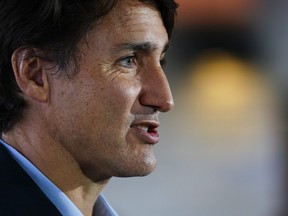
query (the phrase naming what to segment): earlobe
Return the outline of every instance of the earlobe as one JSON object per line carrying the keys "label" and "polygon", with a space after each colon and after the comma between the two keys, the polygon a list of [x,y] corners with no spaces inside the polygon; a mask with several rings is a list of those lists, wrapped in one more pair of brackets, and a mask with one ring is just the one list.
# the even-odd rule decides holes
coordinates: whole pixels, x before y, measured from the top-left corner
{"label": "earlobe", "polygon": [[33,48],[29,47],[22,47],[15,50],[11,58],[13,71],[15,76],[16,81],[18,85],[21,90],[26,96],[31,98],[40,102],[47,102],[49,95],[49,83],[48,76],[46,72],[45,67],[46,62],[39,58],[36,54],[37,50]]}

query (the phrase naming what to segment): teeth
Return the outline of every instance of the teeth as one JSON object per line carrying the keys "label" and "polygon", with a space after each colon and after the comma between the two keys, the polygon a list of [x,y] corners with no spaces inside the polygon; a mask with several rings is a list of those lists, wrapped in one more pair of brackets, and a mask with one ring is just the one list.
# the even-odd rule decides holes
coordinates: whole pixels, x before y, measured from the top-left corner
{"label": "teeth", "polygon": [[146,131],[148,131],[149,127],[147,126],[142,125],[140,126],[139,124],[138,128],[140,128]]}

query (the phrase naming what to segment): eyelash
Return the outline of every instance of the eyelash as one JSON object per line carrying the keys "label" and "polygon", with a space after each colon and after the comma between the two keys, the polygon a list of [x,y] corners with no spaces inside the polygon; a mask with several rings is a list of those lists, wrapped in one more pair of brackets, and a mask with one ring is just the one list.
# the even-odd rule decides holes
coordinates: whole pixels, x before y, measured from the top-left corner
{"label": "eyelash", "polygon": [[160,60],[160,64],[163,68],[167,63],[167,60],[168,59],[164,58]]}
{"label": "eyelash", "polygon": [[[122,66],[126,68],[132,68],[137,65],[137,57],[134,55],[129,55],[131,56],[127,56],[120,59],[119,61],[121,65]],[[160,59],[160,63],[161,67],[164,67],[167,63],[167,62],[166,58],[162,58],[164,59]],[[128,61],[130,62],[127,62]]]}
{"label": "eyelash", "polygon": [[[137,60],[135,55],[129,55],[131,56],[127,56],[125,57],[120,59],[119,61],[121,65],[122,66],[126,68],[133,68],[133,65],[134,67],[137,63]],[[130,62],[127,62],[128,61]]]}

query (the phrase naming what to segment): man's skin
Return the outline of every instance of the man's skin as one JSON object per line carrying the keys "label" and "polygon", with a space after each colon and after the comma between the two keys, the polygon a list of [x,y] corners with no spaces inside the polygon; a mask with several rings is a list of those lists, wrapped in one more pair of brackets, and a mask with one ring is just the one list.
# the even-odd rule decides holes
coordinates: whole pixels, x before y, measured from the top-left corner
{"label": "man's skin", "polygon": [[68,76],[63,73],[59,76],[58,68],[51,63],[35,57],[31,57],[37,50],[25,47],[19,48],[15,51],[12,57],[13,68],[17,82],[27,103],[22,119],[13,129],[3,133],[2,138],[25,156],[68,196],[85,216],[91,215],[94,203],[104,187],[112,176],[126,177],[147,175],[154,169],[156,161],[153,150],[154,145],[159,141],[159,135],[157,131],[159,125],[158,112],[166,112],[173,108],[173,100],[167,80],[161,65],[167,48],[168,37],[159,12],[152,6],[133,0],[122,0],[117,3],[116,7],[88,32],[78,45],[79,53],[77,60],[78,70],[75,76]]}

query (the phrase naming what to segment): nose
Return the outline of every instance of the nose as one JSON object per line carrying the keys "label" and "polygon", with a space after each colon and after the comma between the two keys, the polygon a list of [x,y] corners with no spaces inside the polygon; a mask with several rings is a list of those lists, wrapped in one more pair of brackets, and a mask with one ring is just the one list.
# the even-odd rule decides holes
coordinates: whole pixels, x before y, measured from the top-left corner
{"label": "nose", "polygon": [[146,106],[152,107],[156,110],[162,112],[167,112],[174,108],[174,102],[173,98],[167,78],[163,70],[160,66],[158,66],[153,69],[150,66],[149,72],[144,71],[143,76],[141,80],[142,80],[142,90],[140,94],[139,100],[141,104],[141,105]]}

